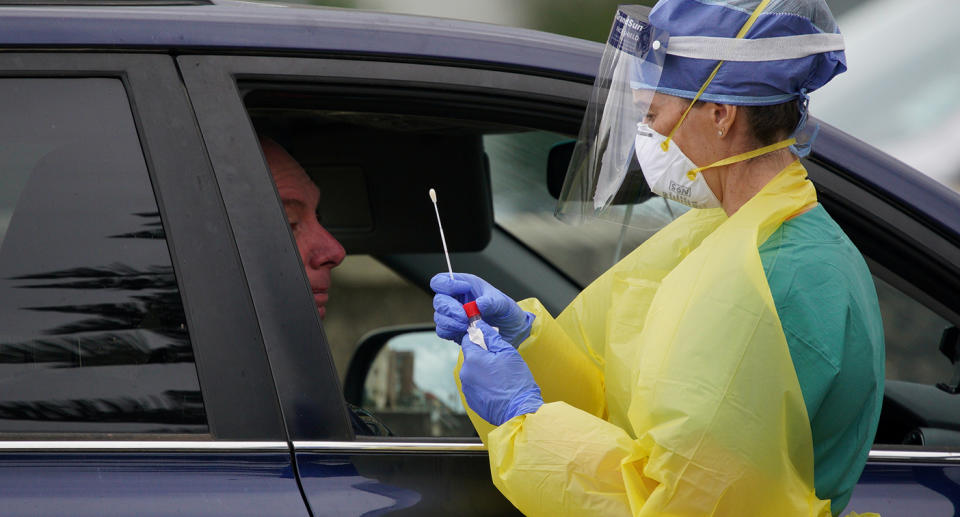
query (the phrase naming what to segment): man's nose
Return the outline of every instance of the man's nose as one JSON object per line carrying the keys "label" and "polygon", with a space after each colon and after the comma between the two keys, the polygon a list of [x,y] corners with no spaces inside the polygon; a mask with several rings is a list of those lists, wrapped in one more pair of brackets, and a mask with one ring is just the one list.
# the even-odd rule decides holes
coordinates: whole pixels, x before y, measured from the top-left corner
{"label": "man's nose", "polygon": [[307,266],[312,269],[319,269],[325,267],[333,268],[339,265],[345,257],[345,250],[341,244],[321,225],[318,222],[311,231],[310,244],[305,262]]}

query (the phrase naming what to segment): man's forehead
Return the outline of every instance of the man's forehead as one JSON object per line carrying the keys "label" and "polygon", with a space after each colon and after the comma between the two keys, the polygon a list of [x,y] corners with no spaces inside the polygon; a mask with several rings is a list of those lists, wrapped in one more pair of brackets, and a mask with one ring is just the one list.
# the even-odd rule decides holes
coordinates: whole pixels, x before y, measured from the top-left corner
{"label": "man's forehead", "polygon": [[291,202],[301,203],[307,205],[316,205],[319,200],[320,194],[319,190],[302,169],[298,167],[285,170],[273,176],[281,199],[284,203]]}
{"label": "man's forehead", "polygon": [[274,180],[276,184],[282,200],[311,201],[319,199],[319,190],[310,179],[300,164],[294,159],[281,147],[273,141],[264,141],[263,146],[264,154]]}

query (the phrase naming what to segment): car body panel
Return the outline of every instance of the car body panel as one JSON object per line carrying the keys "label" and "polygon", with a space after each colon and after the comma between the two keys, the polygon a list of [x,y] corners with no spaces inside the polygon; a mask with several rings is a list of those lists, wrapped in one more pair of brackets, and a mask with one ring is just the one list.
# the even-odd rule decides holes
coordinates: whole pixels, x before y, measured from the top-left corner
{"label": "car body panel", "polygon": [[359,449],[355,443],[319,442],[295,442],[297,463],[304,490],[314,515],[357,515],[380,512],[398,515],[519,515],[518,511],[491,485],[489,478],[489,464],[486,453],[477,443],[456,444],[404,445],[396,442],[381,442],[363,441]]}
{"label": "car body panel", "polygon": [[923,452],[916,451],[914,458],[904,455],[895,463],[890,455],[872,453],[873,459],[861,477],[848,505],[847,511],[868,512],[880,512],[884,517],[941,516],[960,516],[960,454],[944,455],[938,460],[923,457]]}
{"label": "car body panel", "polygon": [[76,516],[129,515],[152,516],[170,515],[308,516],[297,484],[285,443],[220,443],[217,450],[205,447],[210,444],[144,444],[112,442],[107,448],[101,443],[59,443],[59,451],[41,446],[30,452],[30,443],[0,444],[0,496],[3,500],[3,514],[10,516],[72,515]]}

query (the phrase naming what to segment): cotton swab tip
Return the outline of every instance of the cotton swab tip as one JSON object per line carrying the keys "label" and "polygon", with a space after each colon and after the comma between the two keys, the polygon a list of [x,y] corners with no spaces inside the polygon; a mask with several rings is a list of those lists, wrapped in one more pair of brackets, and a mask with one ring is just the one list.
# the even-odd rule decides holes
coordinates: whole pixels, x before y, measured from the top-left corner
{"label": "cotton swab tip", "polygon": [[431,188],[429,190],[429,196],[431,200],[433,203],[437,203],[437,198],[435,189]]}

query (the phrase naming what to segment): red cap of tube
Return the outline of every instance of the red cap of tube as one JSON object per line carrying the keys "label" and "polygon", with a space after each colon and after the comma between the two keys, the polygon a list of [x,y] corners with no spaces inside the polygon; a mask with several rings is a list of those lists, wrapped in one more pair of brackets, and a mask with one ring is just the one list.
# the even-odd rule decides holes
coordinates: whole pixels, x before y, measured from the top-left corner
{"label": "red cap of tube", "polygon": [[476,316],[480,316],[480,312],[476,303],[476,301],[470,301],[463,305],[463,309],[464,309],[468,318],[472,318]]}

